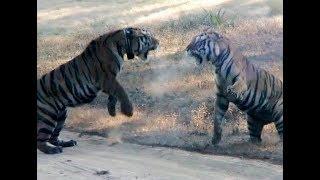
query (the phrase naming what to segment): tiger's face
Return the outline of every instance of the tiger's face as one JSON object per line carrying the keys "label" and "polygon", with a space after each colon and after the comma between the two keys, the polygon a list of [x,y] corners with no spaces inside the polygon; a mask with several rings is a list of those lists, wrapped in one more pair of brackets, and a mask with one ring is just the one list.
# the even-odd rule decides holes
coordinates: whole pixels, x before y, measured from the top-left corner
{"label": "tiger's face", "polygon": [[149,51],[157,49],[159,45],[159,41],[156,39],[152,33],[144,29],[136,28],[128,28],[124,29],[127,39],[127,44],[128,44],[132,47],[126,47],[130,50],[127,53],[128,60],[134,58],[134,56],[138,56],[140,59],[145,60],[148,58]]}
{"label": "tiger's face", "polygon": [[217,42],[221,37],[222,36],[217,33],[212,31],[204,31],[198,35],[193,38],[190,43],[187,47],[186,50],[188,55],[195,58],[198,64],[203,64],[201,63],[205,60],[210,61],[215,61],[217,57],[220,53],[220,49],[218,44]]}

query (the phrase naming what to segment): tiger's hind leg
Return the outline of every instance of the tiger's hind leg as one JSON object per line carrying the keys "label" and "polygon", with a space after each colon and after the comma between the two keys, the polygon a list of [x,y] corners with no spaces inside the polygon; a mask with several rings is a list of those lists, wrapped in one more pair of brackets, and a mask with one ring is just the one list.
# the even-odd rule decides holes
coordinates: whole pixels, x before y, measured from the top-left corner
{"label": "tiger's hind leg", "polygon": [[53,146],[48,143],[49,140],[53,132],[56,125],[56,122],[50,119],[50,120],[47,119],[38,114],[37,131],[37,149],[38,149],[44,153],[49,154],[54,154],[61,153],[62,151],[62,147],[57,146]]}
{"label": "tiger's hind leg", "polygon": [[248,120],[247,121],[248,127],[250,138],[249,142],[257,144],[261,143],[262,139],[261,140],[261,135],[264,125],[260,120],[255,119],[250,116],[248,116]]}
{"label": "tiger's hind leg", "polygon": [[283,114],[278,120],[274,122],[275,125],[281,141],[283,140]]}
{"label": "tiger's hind leg", "polygon": [[53,132],[49,141],[52,145],[64,147],[71,147],[76,145],[77,143],[76,141],[72,140],[67,141],[59,140],[59,138],[58,138],[62,129],[64,125],[67,114],[67,112],[66,110],[60,114],[57,120],[57,125],[53,131]]}

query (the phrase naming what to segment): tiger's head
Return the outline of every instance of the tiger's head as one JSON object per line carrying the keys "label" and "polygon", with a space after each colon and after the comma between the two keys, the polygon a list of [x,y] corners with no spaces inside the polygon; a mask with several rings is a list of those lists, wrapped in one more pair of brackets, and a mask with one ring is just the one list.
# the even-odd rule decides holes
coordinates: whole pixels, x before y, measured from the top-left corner
{"label": "tiger's head", "polygon": [[125,53],[127,54],[127,58],[129,59],[133,59],[135,57],[133,56],[138,56],[140,59],[145,60],[149,57],[148,56],[149,51],[154,50],[159,46],[159,42],[154,36],[152,33],[142,28],[136,28],[131,27],[123,29],[123,33],[125,42]]}
{"label": "tiger's head", "polygon": [[204,30],[203,32],[194,37],[186,48],[187,54],[190,56],[195,58],[198,64],[200,64],[205,60],[215,62],[218,58],[222,51],[225,44],[221,41],[223,38],[221,35],[216,32],[212,30]]}

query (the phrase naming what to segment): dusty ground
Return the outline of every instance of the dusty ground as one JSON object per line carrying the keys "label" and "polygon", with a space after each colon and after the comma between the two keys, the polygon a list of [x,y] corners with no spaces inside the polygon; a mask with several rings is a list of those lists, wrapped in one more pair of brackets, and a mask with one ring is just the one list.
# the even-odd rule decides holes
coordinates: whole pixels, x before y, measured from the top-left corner
{"label": "dusty ground", "polygon": [[46,179],[44,180],[66,179],[70,180],[105,179],[147,179],[160,180],[173,179],[177,180],[181,179],[186,180],[200,179],[204,180],[208,179],[238,179],[236,180],[249,179],[282,179],[282,166],[272,164],[261,161],[257,161],[221,156],[204,155],[175,149],[137,145],[128,143],[124,143],[114,144],[104,138],[96,136],[81,136],[80,138],[78,133],[72,133],[64,131],[62,138],[69,138],[78,139],[79,146],[72,148],[65,148],[63,154],[48,156],[38,151],[38,172],[37,176],[39,180]]}
{"label": "dusty ground", "polygon": [[[160,41],[161,46],[159,50],[150,54],[149,62],[144,62],[138,59],[126,61],[124,71],[120,74],[119,79],[127,91],[135,107],[134,117],[130,118],[120,115],[114,118],[108,115],[106,108],[107,96],[101,93],[93,103],[69,110],[66,126],[69,130],[91,135],[98,135],[123,141],[138,144],[178,148],[190,151],[196,151],[206,154],[215,154],[264,160],[275,164],[282,165],[282,142],[279,142],[275,128],[272,124],[265,127],[262,135],[263,141],[262,145],[258,146],[246,142],[248,135],[245,115],[232,104],[226,116],[222,141],[219,147],[203,148],[210,143],[212,135],[212,122],[215,87],[211,67],[198,67],[194,65],[192,59],[186,57],[182,51],[193,36],[206,27],[213,27],[230,38],[253,63],[268,70],[282,80],[282,74],[283,38],[281,0],[252,0],[188,1],[178,0],[174,1],[156,0],[147,1],[143,0],[130,1],[82,0],[59,0],[55,1],[43,0],[38,2],[37,65],[38,77],[79,54],[92,39],[114,28],[120,28],[130,25],[146,27],[155,33]],[[234,27],[215,26],[210,19],[209,15],[204,10],[215,13],[221,8],[226,11],[226,20],[232,20]]]}

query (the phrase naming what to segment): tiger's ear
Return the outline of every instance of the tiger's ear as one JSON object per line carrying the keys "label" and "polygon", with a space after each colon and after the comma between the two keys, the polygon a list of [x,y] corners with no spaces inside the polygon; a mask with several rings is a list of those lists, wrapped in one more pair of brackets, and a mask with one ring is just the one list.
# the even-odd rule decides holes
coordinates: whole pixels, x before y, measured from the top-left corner
{"label": "tiger's ear", "polygon": [[145,35],[143,34],[141,28],[132,28],[134,27],[131,28],[132,32],[132,37],[141,37]]}
{"label": "tiger's ear", "polygon": [[216,44],[215,42],[214,47],[214,51],[216,56],[218,56],[220,53],[220,48],[217,42]]}
{"label": "tiger's ear", "polygon": [[215,33],[215,30],[212,28],[208,28],[206,32],[209,34]]}
{"label": "tiger's ear", "polygon": [[213,27],[207,26],[209,27],[205,27],[203,30],[204,33],[211,34],[215,32],[215,29]]}
{"label": "tiger's ear", "polygon": [[209,25],[208,27],[204,27],[203,30],[203,32],[207,32],[210,28]]}
{"label": "tiger's ear", "polygon": [[139,31],[135,32],[135,37],[144,37],[145,35],[142,31]]}

